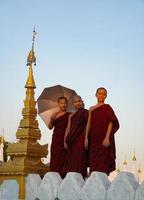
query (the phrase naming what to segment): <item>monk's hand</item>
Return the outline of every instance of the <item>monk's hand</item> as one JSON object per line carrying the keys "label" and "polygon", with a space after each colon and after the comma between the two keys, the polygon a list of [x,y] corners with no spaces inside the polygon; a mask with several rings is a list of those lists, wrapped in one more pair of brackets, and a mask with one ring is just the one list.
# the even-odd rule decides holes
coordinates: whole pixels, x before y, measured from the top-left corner
{"label": "monk's hand", "polygon": [[64,142],[64,148],[67,149],[68,149],[68,144],[67,146],[66,142]]}
{"label": "monk's hand", "polygon": [[110,145],[110,141],[108,137],[105,137],[105,138],[102,143],[103,146],[105,147],[109,147]]}
{"label": "monk's hand", "polygon": [[88,139],[89,138],[85,137],[85,141],[84,144],[86,149],[88,149],[88,145],[89,141],[88,143]]}

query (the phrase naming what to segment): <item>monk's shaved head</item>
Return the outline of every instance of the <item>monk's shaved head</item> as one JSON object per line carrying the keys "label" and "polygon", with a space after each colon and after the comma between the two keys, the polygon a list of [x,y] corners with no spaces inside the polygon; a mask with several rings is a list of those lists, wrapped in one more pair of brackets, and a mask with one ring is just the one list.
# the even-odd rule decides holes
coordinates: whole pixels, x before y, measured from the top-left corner
{"label": "monk's shaved head", "polygon": [[82,100],[81,96],[77,95],[75,95],[72,99],[72,101],[76,101],[74,100],[78,99]]}
{"label": "monk's shaved head", "polygon": [[72,103],[75,109],[77,110],[83,108],[84,108],[84,104],[82,99],[81,96],[77,95],[75,95],[72,99]]}
{"label": "monk's shaved head", "polygon": [[107,91],[106,88],[102,87],[99,87],[96,91],[96,95],[100,90],[104,90],[107,95]]}
{"label": "monk's shaved head", "polygon": [[66,97],[62,96],[58,98],[58,104],[61,100],[65,100],[66,103],[68,103],[68,101]]}

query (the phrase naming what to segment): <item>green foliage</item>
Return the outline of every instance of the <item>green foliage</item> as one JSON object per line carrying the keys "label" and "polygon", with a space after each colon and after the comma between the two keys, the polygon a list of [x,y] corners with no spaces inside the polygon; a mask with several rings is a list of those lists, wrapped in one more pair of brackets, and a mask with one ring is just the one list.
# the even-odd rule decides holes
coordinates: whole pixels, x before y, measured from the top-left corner
{"label": "green foliage", "polygon": [[7,154],[8,142],[5,141],[4,143],[3,152],[3,157],[5,163],[7,160]]}

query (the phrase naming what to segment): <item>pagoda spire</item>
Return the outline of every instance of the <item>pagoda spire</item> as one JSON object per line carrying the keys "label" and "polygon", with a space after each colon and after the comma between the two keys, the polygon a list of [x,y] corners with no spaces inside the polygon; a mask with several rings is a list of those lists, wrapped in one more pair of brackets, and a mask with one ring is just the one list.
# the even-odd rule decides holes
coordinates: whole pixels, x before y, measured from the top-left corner
{"label": "pagoda spire", "polygon": [[135,150],[134,148],[132,159],[132,172],[136,178],[137,175],[137,160],[135,152]]}
{"label": "pagoda spire", "polygon": [[136,157],[135,150],[134,148],[133,154],[132,161],[136,161],[137,160]]}
{"label": "pagoda spire", "polygon": [[27,60],[27,66],[29,66],[29,73],[28,78],[26,83],[25,88],[36,88],[34,79],[33,74],[33,70],[32,66],[33,64],[36,65],[36,59],[34,50],[35,36],[37,33],[35,31],[35,27],[33,31],[32,43],[32,47],[28,55]]}
{"label": "pagoda spire", "polygon": [[138,173],[138,182],[141,183],[141,175],[142,171],[140,165],[140,163],[137,171]]}
{"label": "pagoda spire", "polygon": [[43,163],[42,162],[42,158],[47,157],[48,151],[48,144],[42,145],[39,144],[38,140],[40,140],[41,136],[41,131],[40,131],[38,122],[36,118],[37,117],[37,113],[35,97],[35,93],[34,91],[36,87],[33,74],[33,64],[36,65],[36,59],[34,51],[34,47],[35,37],[36,33],[34,28],[33,32],[32,43],[32,48],[29,53],[27,59],[27,66],[29,66],[29,68],[28,77],[25,85],[26,91],[26,96],[24,100],[24,106],[22,110],[22,118],[20,121],[19,126],[16,133],[17,142],[8,145],[7,154],[10,158],[8,161],[0,165],[0,182],[1,182],[6,179],[16,179],[20,186],[19,189],[19,199],[25,199],[25,178],[29,173],[40,174],[40,176],[44,176],[44,174],[48,171],[48,167]]}
{"label": "pagoda spire", "polygon": [[127,157],[126,154],[123,162],[123,171],[128,171],[127,165],[128,165]]}

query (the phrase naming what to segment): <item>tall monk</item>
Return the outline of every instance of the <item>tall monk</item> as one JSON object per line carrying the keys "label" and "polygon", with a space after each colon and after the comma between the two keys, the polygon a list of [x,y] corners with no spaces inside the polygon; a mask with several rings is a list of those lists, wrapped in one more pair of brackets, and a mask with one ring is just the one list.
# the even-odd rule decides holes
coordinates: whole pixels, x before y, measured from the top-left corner
{"label": "tall monk", "polygon": [[50,164],[50,171],[54,171],[59,173],[63,179],[63,176],[62,171],[65,159],[66,151],[66,150],[64,147],[64,142],[63,144],[65,132],[67,126],[69,114],[71,114],[67,112],[67,105],[68,103],[66,98],[64,97],[60,97],[58,100],[58,105],[60,109],[60,111],[55,113],[51,116],[51,119],[49,125],[48,124],[49,129],[52,129],[54,126],[54,129],[52,137],[51,151]]}
{"label": "tall monk", "polygon": [[74,113],[69,116],[69,120],[68,125],[66,131],[64,145],[67,150],[67,152],[64,166],[63,171],[65,175],[68,172],[76,172],[81,173],[83,177],[86,177],[87,175],[87,150],[86,150],[84,145],[85,131],[86,126],[88,117],[88,110],[84,109],[84,104],[80,96],[75,96],[73,99],[73,103],[74,107],[76,110]]}
{"label": "tall monk", "polygon": [[[85,146],[87,149],[89,145],[89,162],[90,172],[95,171],[103,172],[109,175],[109,173],[115,170],[116,166],[115,167],[116,152],[114,135],[115,133],[119,128],[119,123],[117,118],[113,110],[109,104],[105,104],[105,100],[107,96],[107,90],[102,87],[97,89],[96,94],[97,99],[97,103],[96,105],[91,107],[89,111],[89,115],[87,124],[86,129],[85,142]],[[89,136],[90,133],[90,138]]]}

